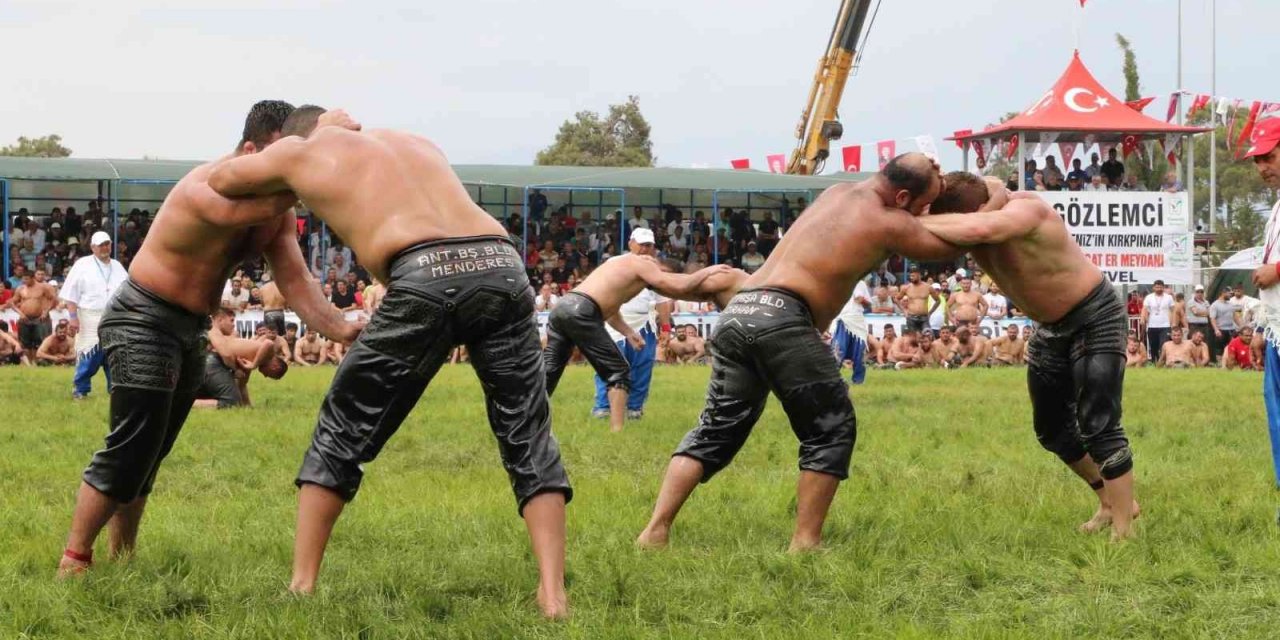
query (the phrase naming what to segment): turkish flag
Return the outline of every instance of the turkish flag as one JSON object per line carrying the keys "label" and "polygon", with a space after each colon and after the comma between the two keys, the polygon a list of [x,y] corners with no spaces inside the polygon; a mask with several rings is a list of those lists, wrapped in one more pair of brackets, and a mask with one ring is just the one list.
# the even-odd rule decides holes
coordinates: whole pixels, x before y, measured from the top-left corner
{"label": "turkish flag", "polygon": [[1237,160],[1244,154],[1242,153],[1249,147],[1244,143],[1250,139],[1253,129],[1263,105],[1260,101],[1254,101],[1251,106],[1250,111],[1244,123],[1240,134],[1236,141],[1237,148]]}
{"label": "turkish flag", "polygon": [[878,166],[882,171],[888,163],[896,156],[896,142],[892,140],[878,141],[876,145],[877,150]]}
{"label": "turkish flag", "polygon": [[986,158],[989,141],[984,139],[976,139],[971,142],[976,156],[976,166],[980,169],[984,169],[986,166]]}
{"label": "turkish flag", "polygon": [[966,129],[964,130],[960,130],[953,132],[953,138],[956,138],[955,142],[958,148],[963,151],[967,142],[961,138],[966,138],[974,132],[970,129]]}
{"label": "turkish flag", "polygon": [[861,145],[853,145],[842,148],[843,166],[843,170],[847,172],[859,173],[861,169],[862,151]]}
{"label": "turkish flag", "polygon": [[1006,159],[1012,161],[1017,154],[1019,142],[1017,134],[1013,134],[1010,138],[1007,148]]}
{"label": "turkish flag", "polygon": [[750,163],[749,159],[745,158],[735,159],[730,161],[731,165],[734,170],[746,170],[750,168]]}
{"label": "turkish flag", "polygon": [[1058,144],[1062,160],[1062,167],[1067,168],[1071,166],[1071,162],[1075,153],[1077,143],[1071,142],[1064,142]]}
{"label": "turkish flag", "polygon": [[1169,105],[1167,111],[1166,122],[1171,122],[1177,111],[1178,100],[1179,92],[1175,92],[1170,95]]}
{"label": "turkish flag", "polygon": [[1126,102],[1126,105],[1140,113],[1152,102],[1156,99],[1153,95],[1152,97],[1145,97],[1137,100]]}
{"label": "turkish flag", "polygon": [[1084,8],[1087,0],[1080,0],[1080,4],[1081,8]]}
{"label": "turkish flag", "polygon": [[766,159],[771,173],[781,174],[786,172],[786,158],[785,154],[775,154],[771,155],[768,155]]}
{"label": "turkish flag", "polygon": [[1128,134],[1123,137],[1122,142],[1122,156],[1127,159],[1131,154],[1137,150],[1138,146],[1138,140],[1136,136],[1132,134]]}
{"label": "turkish flag", "polygon": [[1227,124],[1226,139],[1227,148],[1231,149],[1233,145],[1233,138],[1237,115],[1240,108],[1243,104],[1243,100],[1237,99],[1233,101],[1229,112],[1229,116]]}
{"label": "turkish flag", "polygon": [[1199,111],[1208,105],[1211,96],[1204,94],[1197,94],[1187,114],[1188,120]]}

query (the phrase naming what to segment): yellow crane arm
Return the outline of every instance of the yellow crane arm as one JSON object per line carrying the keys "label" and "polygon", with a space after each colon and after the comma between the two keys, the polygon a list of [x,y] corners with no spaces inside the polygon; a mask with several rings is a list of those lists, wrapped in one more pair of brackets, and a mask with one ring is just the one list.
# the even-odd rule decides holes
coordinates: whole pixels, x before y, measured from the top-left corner
{"label": "yellow crane arm", "polygon": [[839,105],[847,79],[853,67],[858,41],[871,4],[871,0],[843,0],[824,55],[820,60],[806,104],[796,129],[797,146],[791,155],[787,173],[808,176],[819,172],[830,153],[830,141],[840,139],[844,129],[837,119]]}

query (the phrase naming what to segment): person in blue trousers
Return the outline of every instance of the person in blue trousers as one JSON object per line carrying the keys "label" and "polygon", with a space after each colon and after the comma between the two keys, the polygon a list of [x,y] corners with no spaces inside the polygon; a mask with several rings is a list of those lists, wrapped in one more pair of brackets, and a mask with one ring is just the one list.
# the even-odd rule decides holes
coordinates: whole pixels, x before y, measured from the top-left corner
{"label": "person in blue trousers", "polygon": [[58,295],[66,303],[70,327],[75,334],[75,345],[77,360],[73,385],[73,398],[80,399],[87,397],[91,390],[91,379],[99,369],[104,369],[110,393],[110,371],[106,369],[104,353],[98,343],[97,326],[114,293],[128,278],[127,271],[120,262],[111,258],[112,242],[107,232],[99,231],[93,234],[90,241],[92,255],[80,258],[73,264]]}

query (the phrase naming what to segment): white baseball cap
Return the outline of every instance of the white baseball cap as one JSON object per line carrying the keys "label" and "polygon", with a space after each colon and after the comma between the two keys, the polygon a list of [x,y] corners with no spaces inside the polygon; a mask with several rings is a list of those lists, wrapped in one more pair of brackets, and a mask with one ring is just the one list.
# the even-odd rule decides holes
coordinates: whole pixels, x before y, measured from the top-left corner
{"label": "white baseball cap", "polygon": [[639,244],[655,244],[655,236],[651,230],[643,227],[638,227],[631,232],[630,240]]}
{"label": "white baseball cap", "polygon": [[964,278],[968,277],[968,273],[965,268],[961,268],[956,270],[955,275],[960,278]]}
{"label": "white baseball cap", "polygon": [[1205,287],[1201,284],[1197,284],[1194,288],[1195,291],[1204,291]]}
{"label": "white baseball cap", "polygon": [[105,231],[97,231],[92,235],[90,243],[91,247],[95,247],[105,243],[111,243],[111,238]]}
{"label": "white baseball cap", "polygon": [[941,290],[942,288],[940,284],[936,282],[931,285],[931,289],[936,290]]}

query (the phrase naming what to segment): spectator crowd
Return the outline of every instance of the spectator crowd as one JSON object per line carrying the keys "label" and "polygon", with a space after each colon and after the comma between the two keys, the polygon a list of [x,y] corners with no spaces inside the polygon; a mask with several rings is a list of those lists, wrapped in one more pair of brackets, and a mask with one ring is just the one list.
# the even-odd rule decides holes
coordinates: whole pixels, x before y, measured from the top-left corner
{"label": "spectator crowd", "polygon": [[[1025,179],[1020,187],[1016,171],[1007,177],[1007,188],[1012,191],[1151,191],[1138,183],[1138,175],[1127,173],[1124,163],[1118,159],[1116,149],[1112,148],[1107,152],[1108,160],[1101,162],[1098,153],[1091,153],[1089,165],[1083,167],[1081,158],[1072,158],[1070,170],[1059,166],[1054,155],[1045,156],[1043,167],[1034,159],[1026,159],[1025,164]],[[1174,193],[1185,191],[1175,172],[1171,171],[1165,175],[1159,191]]]}

